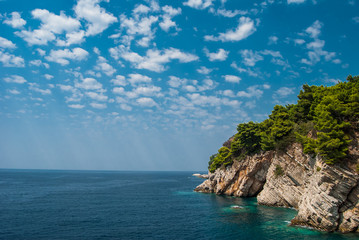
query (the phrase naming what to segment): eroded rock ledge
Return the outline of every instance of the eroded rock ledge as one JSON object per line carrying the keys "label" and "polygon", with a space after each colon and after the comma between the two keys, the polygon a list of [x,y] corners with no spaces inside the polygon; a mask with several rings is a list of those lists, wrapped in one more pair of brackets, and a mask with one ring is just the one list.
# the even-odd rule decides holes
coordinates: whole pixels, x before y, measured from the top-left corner
{"label": "eroded rock ledge", "polygon": [[[290,223],[294,225],[303,225],[326,231],[355,232],[359,232],[359,175],[348,166],[330,166],[326,164],[318,157],[313,157],[303,154],[301,144],[296,143],[288,147],[285,152],[270,151],[251,156],[247,156],[244,160],[236,161],[231,165],[224,169],[218,169],[213,173],[209,173],[208,179],[196,188],[195,191],[200,192],[221,194],[242,197],[252,197],[257,196],[258,203],[263,205],[285,207],[292,207],[298,210],[298,214]],[[358,162],[356,152],[354,162]]]}

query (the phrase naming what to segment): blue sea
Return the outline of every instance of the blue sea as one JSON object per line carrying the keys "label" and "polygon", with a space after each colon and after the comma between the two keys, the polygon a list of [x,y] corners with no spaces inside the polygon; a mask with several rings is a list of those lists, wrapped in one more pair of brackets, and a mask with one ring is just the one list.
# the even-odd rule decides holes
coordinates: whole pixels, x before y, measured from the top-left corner
{"label": "blue sea", "polygon": [[325,233],[303,228],[288,226],[289,221],[296,215],[295,210],[289,209],[269,207],[257,205],[255,198],[248,198],[244,199],[192,192],[194,188],[204,180],[192,176],[192,172],[132,172],[110,171],[62,171],[28,170],[0,170],[0,239],[10,240],[15,239],[164,239],[305,239],[359,239],[359,234],[349,234]]}

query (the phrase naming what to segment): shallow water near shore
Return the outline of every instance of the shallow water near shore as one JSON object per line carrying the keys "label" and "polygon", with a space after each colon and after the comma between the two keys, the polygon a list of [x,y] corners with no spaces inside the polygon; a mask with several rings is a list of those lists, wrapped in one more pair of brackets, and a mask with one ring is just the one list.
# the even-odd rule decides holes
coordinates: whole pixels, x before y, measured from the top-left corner
{"label": "shallow water near shore", "polygon": [[0,239],[155,239],[359,239],[359,234],[348,234],[328,233],[297,227],[288,226],[289,222],[295,215],[296,211],[292,209],[277,208],[257,205],[256,198],[240,198],[220,196],[193,192],[194,188],[204,180],[192,176],[192,172],[132,172],[110,171],[58,171],[36,170],[0,170]]}

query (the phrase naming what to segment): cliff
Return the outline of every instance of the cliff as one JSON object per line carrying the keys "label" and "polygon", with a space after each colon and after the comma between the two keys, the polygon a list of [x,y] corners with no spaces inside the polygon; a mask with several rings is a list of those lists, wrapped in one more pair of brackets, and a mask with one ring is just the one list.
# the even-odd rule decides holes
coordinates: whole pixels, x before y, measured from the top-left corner
{"label": "cliff", "polygon": [[209,173],[209,178],[194,190],[198,192],[221,194],[242,197],[252,197],[257,196],[258,203],[263,205],[283,207],[292,207],[298,210],[297,216],[292,220],[290,224],[307,226],[326,231],[359,232],[359,177],[354,168],[358,163],[358,137],[349,148],[349,159],[343,164],[328,165],[319,156],[304,154],[302,145],[294,142],[283,151],[267,151],[248,156],[239,161],[235,159],[231,165],[216,169],[213,173]]}

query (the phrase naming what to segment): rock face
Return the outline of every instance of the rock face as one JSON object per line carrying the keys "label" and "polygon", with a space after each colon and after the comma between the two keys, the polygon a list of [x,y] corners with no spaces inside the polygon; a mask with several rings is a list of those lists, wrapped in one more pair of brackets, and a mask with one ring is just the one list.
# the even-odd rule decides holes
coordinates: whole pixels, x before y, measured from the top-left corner
{"label": "rock face", "polygon": [[230,166],[225,169],[218,169],[213,173],[209,173],[208,180],[205,181],[194,190],[200,192],[221,194],[230,195],[240,197],[247,197],[256,196],[263,188],[265,182],[268,169],[271,163],[271,159],[273,158],[273,152],[267,152],[261,155],[255,155],[247,158],[240,162],[236,161]]}
{"label": "rock face", "polygon": [[[250,197],[257,196],[258,203],[263,205],[285,207],[293,207],[298,210],[298,214],[291,222],[291,224],[309,226],[318,229],[328,231],[353,232],[359,232],[359,175],[348,166],[330,166],[326,164],[318,157],[313,157],[303,154],[301,144],[294,143],[284,152],[270,151],[252,156],[247,156],[244,160],[236,161],[231,165],[224,169],[218,169],[213,173],[209,173],[209,178],[196,188],[195,191],[201,192],[221,194],[242,197]],[[353,154],[354,158],[351,162],[354,166],[358,161],[358,155]]]}

